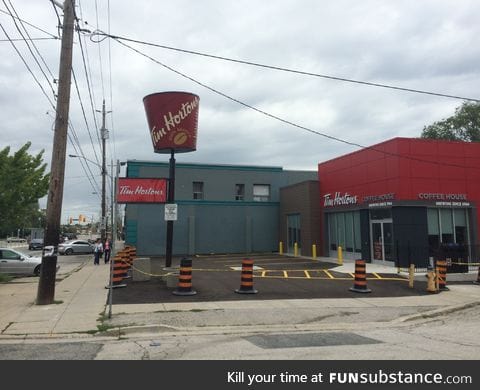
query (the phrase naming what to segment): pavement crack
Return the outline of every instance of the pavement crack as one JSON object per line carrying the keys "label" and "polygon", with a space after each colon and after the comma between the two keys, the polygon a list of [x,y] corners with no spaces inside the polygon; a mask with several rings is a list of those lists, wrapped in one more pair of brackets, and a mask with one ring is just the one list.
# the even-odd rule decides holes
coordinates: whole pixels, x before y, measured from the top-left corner
{"label": "pavement crack", "polygon": [[140,359],[141,360],[150,360],[150,354],[147,348],[140,344],[140,343],[136,341],[133,343],[139,347],[139,348],[143,350],[143,353]]}

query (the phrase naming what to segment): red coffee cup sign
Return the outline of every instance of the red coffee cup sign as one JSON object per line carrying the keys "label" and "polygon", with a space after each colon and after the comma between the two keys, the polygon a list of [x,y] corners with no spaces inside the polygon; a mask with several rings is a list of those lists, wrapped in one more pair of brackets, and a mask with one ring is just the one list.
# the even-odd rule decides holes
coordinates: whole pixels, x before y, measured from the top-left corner
{"label": "red coffee cup sign", "polygon": [[170,153],[172,150],[176,152],[188,152],[196,150],[197,131],[198,119],[199,97],[195,94],[184,92],[164,92],[147,95],[143,100],[152,141],[155,153]]}

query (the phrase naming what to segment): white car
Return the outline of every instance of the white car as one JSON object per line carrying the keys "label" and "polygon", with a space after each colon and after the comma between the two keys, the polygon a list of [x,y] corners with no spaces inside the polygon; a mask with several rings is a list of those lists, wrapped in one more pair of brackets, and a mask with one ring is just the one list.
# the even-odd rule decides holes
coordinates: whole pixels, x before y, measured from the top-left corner
{"label": "white car", "polygon": [[41,261],[42,261],[41,257],[33,257],[10,248],[0,248],[0,273],[16,275],[34,275],[38,276],[40,273]]}

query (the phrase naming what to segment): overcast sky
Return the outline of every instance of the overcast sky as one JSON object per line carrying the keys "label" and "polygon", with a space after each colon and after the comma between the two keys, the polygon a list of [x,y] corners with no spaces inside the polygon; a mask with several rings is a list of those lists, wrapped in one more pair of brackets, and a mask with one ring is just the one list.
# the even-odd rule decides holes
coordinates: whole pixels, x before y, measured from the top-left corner
{"label": "overcast sky", "polygon": [[[163,45],[320,74],[473,98],[480,98],[480,2],[476,0],[310,0],[235,0],[160,0],[81,0],[77,0],[77,14],[84,29],[109,31],[113,34]],[[356,148],[276,121],[218,95],[172,72],[112,40],[93,43],[87,35],[82,44],[91,81],[94,110],[101,109],[103,97],[112,113],[107,116],[107,126],[110,131],[106,161],[131,159],[167,161],[167,156],[153,153],[142,100],[147,94],[172,90],[192,92],[200,96],[197,152],[177,155],[177,162],[281,166],[287,169],[316,170],[318,163],[352,151]],[[133,47],[163,63],[229,96],[302,126],[355,143],[367,146],[395,137],[418,137],[425,125],[452,115],[462,100],[392,90],[276,71],[129,43]],[[31,153],[45,149],[45,161],[50,164],[53,135],[54,110],[4,33],[0,29],[0,148],[10,146],[14,152],[27,141],[32,141]],[[76,90],[72,89],[70,118],[81,148],[88,159],[101,162],[97,129],[102,121],[98,112],[95,126],[78,36],[74,48],[74,69],[88,124],[88,132]],[[97,185],[92,187],[78,159],[67,158],[62,222],[79,214],[98,215],[101,211],[99,189],[101,185],[100,168],[90,163]],[[48,38],[47,32],[57,36],[57,16],[49,0],[1,0],[0,10],[15,9],[19,17],[45,31],[24,24],[31,38]],[[58,77],[60,40],[33,41],[54,77]],[[16,46],[51,99],[53,91],[23,41],[15,41]],[[12,39],[22,38],[9,15],[0,12],[0,22]],[[70,142],[66,153],[78,154]],[[52,79],[38,55],[47,77]]]}

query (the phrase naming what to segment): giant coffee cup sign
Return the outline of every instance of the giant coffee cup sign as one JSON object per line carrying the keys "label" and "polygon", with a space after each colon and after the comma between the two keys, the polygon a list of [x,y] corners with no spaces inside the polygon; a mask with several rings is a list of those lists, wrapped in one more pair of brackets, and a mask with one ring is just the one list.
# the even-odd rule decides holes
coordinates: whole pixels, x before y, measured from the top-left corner
{"label": "giant coffee cup sign", "polygon": [[199,97],[195,94],[184,92],[164,92],[147,95],[143,100],[152,141],[155,153],[185,152],[196,151],[196,146],[198,119]]}

